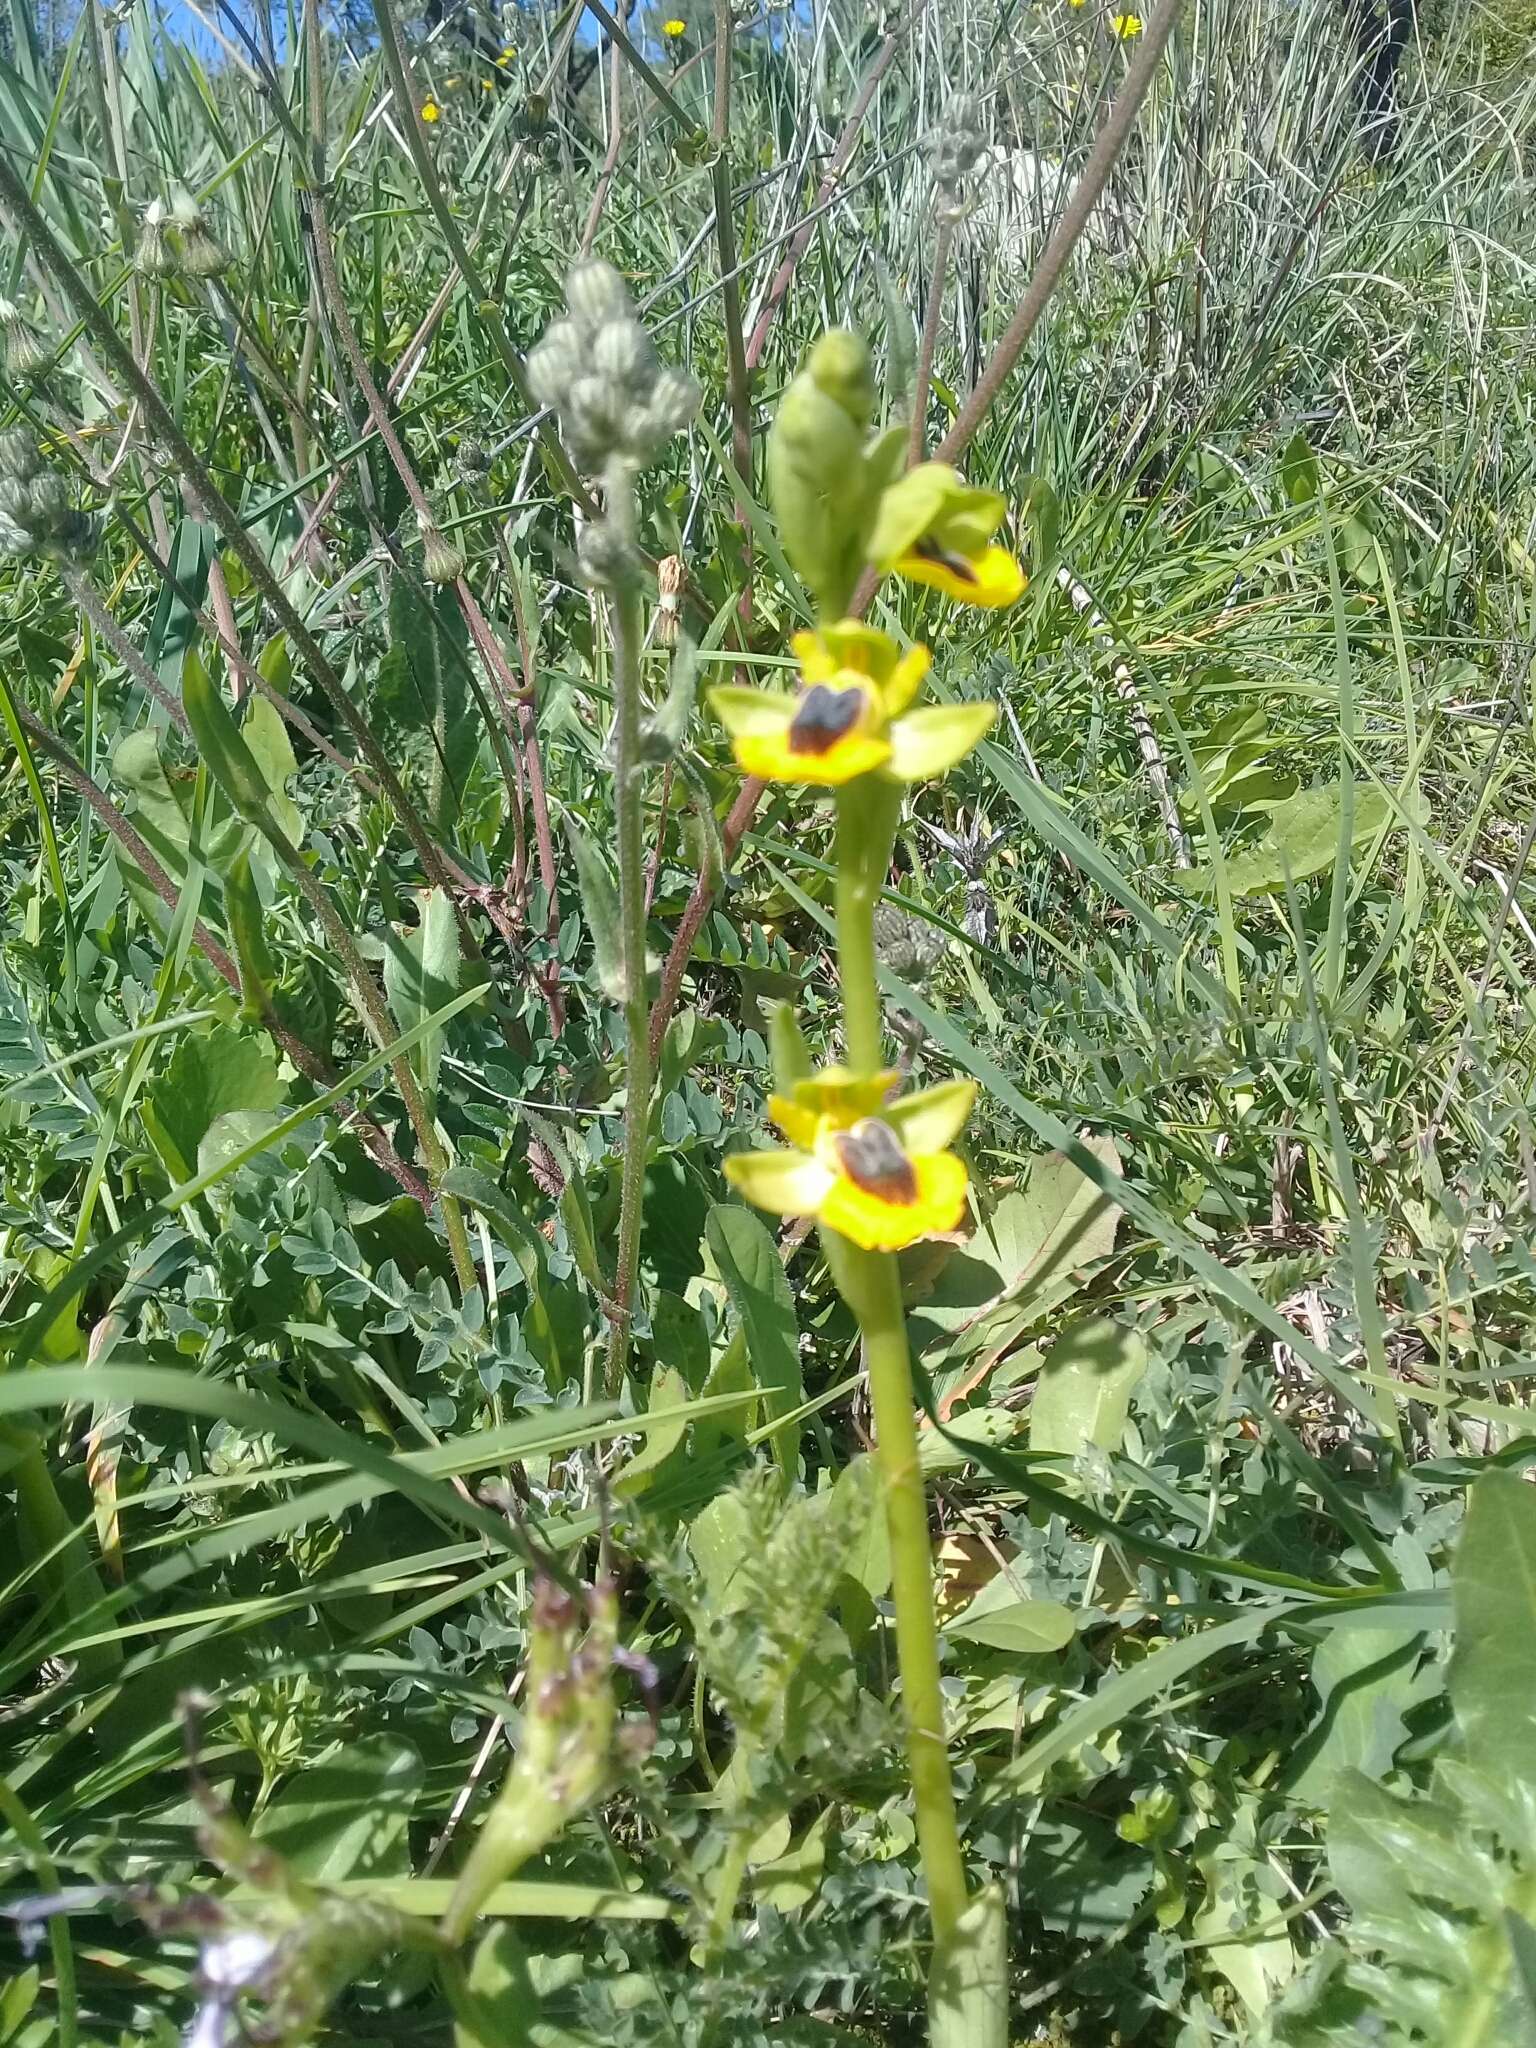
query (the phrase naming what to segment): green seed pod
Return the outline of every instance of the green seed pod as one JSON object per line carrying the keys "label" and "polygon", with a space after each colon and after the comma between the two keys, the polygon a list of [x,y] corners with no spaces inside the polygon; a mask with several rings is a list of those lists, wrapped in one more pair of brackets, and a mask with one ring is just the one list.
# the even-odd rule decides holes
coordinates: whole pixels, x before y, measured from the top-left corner
{"label": "green seed pod", "polygon": [[240,730],[198,654],[189,651],[183,666],[182,699],[197,748],[213,777],[241,817],[272,839],[276,831],[271,812],[269,787]]}
{"label": "green seed pod", "polygon": [[255,1023],[263,1023],[271,1008],[271,986],[275,978],[275,966],[266,941],[263,908],[252,876],[248,849],[243,848],[231,864],[224,882],[227,927],[235,950],[241,985],[243,1019]]}
{"label": "green seed pod", "polygon": [[768,440],[767,473],[770,499],[787,556],[813,594],[823,616],[835,620],[845,612],[862,565],[863,544],[875,509],[863,437],[874,397],[868,351],[857,336],[835,329],[821,338],[783,396]]}

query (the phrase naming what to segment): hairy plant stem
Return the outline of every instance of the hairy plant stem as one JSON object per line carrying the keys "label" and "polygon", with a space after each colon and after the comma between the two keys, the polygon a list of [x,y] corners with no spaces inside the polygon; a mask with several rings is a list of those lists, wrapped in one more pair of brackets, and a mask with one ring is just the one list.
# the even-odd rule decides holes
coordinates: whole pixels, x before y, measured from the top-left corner
{"label": "hairy plant stem", "polygon": [[643,817],[643,763],[640,746],[640,652],[643,631],[639,588],[632,566],[636,524],[633,478],[627,463],[615,457],[605,470],[606,518],[623,562],[609,591],[608,604],[613,645],[615,802],[626,1045],[625,1113],[619,1242],[605,1382],[610,1397],[618,1391],[627,1359],[637,1284],[652,1073],[646,981],[646,928]]}
{"label": "hairy plant stem", "polygon": [[[910,1362],[897,1263],[893,1254],[867,1251],[827,1230],[823,1235],[834,1277],[860,1325],[875,1426],[875,1452],[888,1529],[903,1716],[920,1854],[928,1891],[934,1942],[933,1973],[946,1971],[968,1898],[954,1801],[945,1729],[926,1496],[921,1473]],[[900,799],[896,787],[866,775],[839,791],[837,831],[837,945],[847,1063],[858,1076],[871,1076],[881,1068],[882,1032],[872,918],[899,819]]]}

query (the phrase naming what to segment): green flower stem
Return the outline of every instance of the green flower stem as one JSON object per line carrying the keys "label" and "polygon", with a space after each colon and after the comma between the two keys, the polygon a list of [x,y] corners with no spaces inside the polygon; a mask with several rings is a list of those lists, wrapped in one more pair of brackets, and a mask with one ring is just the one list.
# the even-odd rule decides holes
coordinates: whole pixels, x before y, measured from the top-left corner
{"label": "green flower stem", "polygon": [[[909,1354],[896,1260],[892,1254],[863,1251],[830,1231],[824,1235],[836,1282],[861,1326],[876,1432],[876,1455],[885,1506],[892,1562],[892,1588],[908,1756],[921,1858],[929,1893],[936,1973],[943,1969],[957,1939],[967,1893],[946,1742],[926,1497],[920,1467]],[[873,930],[874,913],[900,813],[900,790],[875,776],[863,776],[839,792],[837,832],[838,953],[848,1065],[858,1074],[871,1074],[881,1066],[882,1031]]]}
{"label": "green flower stem", "polygon": [[872,1074],[882,1066],[883,1031],[876,973],[874,918],[899,816],[900,791],[870,775],[843,786],[838,795],[836,845],[838,950],[847,1064],[855,1073]]}
{"label": "green flower stem", "polygon": [[627,1359],[638,1273],[652,1074],[646,980],[646,926],[641,739],[640,652],[643,631],[639,589],[633,568],[636,522],[633,480],[628,463],[616,457],[605,473],[606,519],[621,562],[608,595],[613,642],[615,713],[613,744],[624,1013],[626,1029],[625,1117],[619,1239],[611,1331],[605,1371],[607,1393],[617,1393]]}
{"label": "green flower stem", "polygon": [[845,1247],[840,1260],[853,1283],[848,1295],[862,1329],[890,1546],[898,1664],[919,1847],[929,1895],[937,1972],[954,1942],[968,1898],[952,1786],[945,1729],[926,1495],[921,1473],[908,1346],[895,1256]]}

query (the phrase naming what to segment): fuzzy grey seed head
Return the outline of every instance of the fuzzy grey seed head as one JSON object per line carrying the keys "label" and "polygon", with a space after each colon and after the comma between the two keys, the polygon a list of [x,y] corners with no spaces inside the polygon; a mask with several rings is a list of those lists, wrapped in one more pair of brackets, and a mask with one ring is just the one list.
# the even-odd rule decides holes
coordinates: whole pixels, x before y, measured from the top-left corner
{"label": "fuzzy grey seed head", "polygon": [[12,559],[22,559],[33,553],[33,538],[29,530],[19,524],[7,510],[0,508],[0,556]]}

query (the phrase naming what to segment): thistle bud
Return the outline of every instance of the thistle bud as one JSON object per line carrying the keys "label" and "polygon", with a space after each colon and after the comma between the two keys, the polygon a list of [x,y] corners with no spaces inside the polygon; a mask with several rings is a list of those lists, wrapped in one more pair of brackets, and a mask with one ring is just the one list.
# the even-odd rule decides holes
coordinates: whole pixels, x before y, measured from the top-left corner
{"label": "thistle bud", "polygon": [[0,433],[0,478],[26,484],[41,473],[42,461],[35,435],[25,426],[17,426]]}
{"label": "thistle bud", "polygon": [[638,561],[632,548],[603,520],[585,526],[577,549],[578,569],[583,581],[594,588],[613,590],[633,580],[638,571]]}
{"label": "thistle bud", "polygon": [[169,239],[170,216],[164,202],[156,198],[146,207],[141,224],[141,235],[134,262],[140,273],[150,278],[161,279],[174,276],[180,268],[178,256]]}
{"label": "thistle bud", "polygon": [[944,936],[935,926],[893,904],[881,902],[874,912],[874,940],[878,960],[893,975],[919,989],[923,986],[943,953]]}
{"label": "thistle bud", "polygon": [[972,210],[976,202],[975,180],[989,152],[978,101],[968,93],[958,93],[950,99],[939,124],[925,140],[936,191],[936,203],[941,218],[957,222]]}
{"label": "thistle bud", "polygon": [[49,364],[50,353],[20,308],[8,299],[0,298],[0,326],[4,335],[6,369],[17,380],[29,379]]}
{"label": "thistle bud", "polygon": [[0,434],[0,554],[19,559],[34,557],[59,561],[83,562],[94,552],[100,537],[99,521],[74,507],[67,481],[45,468],[35,438],[23,427]]}
{"label": "thistle bud", "polygon": [[449,539],[433,521],[422,519],[420,525],[424,554],[423,570],[428,581],[437,585],[454,584],[463,574],[467,563],[463,551]]}
{"label": "thistle bud", "polygon": [[651,340],[636,317],[622,279],[607,263],[586,261],[573,266],[566,283],[567,315],[553,322],[529,358],[528,373],[534,397],[559,411],[562,428],[578,467],[595,472],[616,456],[638,467],[652,459],[666,439],[688,422],[699,403],[698,387],[690,377],[659,365]]}

